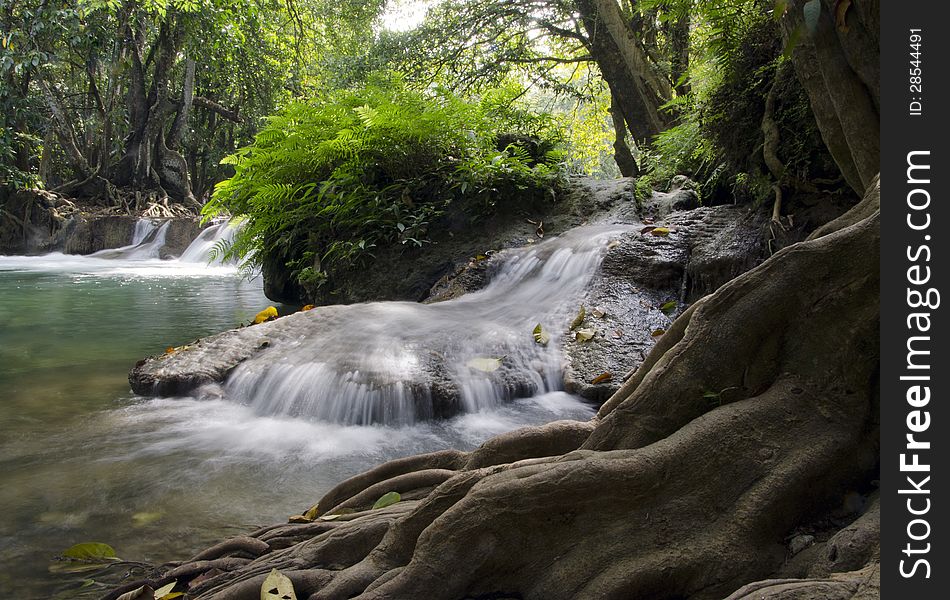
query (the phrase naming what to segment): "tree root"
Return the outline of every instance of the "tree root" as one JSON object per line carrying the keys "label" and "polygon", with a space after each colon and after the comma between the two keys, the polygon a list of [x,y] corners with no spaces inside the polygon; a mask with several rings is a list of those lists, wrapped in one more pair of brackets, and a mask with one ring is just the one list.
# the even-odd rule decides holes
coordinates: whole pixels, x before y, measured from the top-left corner
{"label": "tree root", "polygon": [[[386,491],[400,490],[413,498],[382,509],[366,510],[331,521],[274,526],[253,533],[256,543],[220,545],[194,559],[268,548],[258,558],[197,582],[188,592],[197,599],[257,600],[264,576],[276,567],[292,579],[299,597],[312,600],[417,598],[453,600],[475,597],[515,597],[529,599],[610,598],[771,599],[862,598],[873,592],[879,578],[875,549],[876,502],[854,526],[843,530],[825,544],[853,544],[855,551],[842,560],[817,556],[805,580],[776,575],[787,557],[789,534],[876,477],[878,432],[879,196],[875,186],[853,213],[811,240],[780,250],[769,260],[694,304],[670,327],[641,366],[589,423],[558,422],[497,436],[470,453],[445,451],[391,461],[339,484],[318,502],[323,514],[344,508],[365,509]],[[191,561],[168,572],[196,573],[211,563]]]}

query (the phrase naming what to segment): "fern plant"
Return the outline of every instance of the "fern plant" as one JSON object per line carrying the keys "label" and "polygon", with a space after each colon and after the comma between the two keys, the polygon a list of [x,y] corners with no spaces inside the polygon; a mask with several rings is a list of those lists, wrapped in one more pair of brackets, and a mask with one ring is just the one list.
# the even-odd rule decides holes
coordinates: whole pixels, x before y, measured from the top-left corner
{"label": "fern plant", "polygon": [[[234,176],[218,184],[204,211],[205,219],[224,214],[247,217],[247,223],[230,246],[219,248],[224,257],[241,259],[247,268],[280,257],[304,287],[313,290],[331,280],[334,272],[371,260],[375,248],[396,244],[418,247],[427,243],[429,226],[453,199],[463,197],[481,199],[471,204],[490,211],[501,196],[532,188],[542,190],[556,185],[562,172],[563,156],[557,148],[563,136],[550,118],[518,108],[504,93],[490,94],[478,100],[464,100],[441,89],[427,94],[408,89],[398,78],[377,78],[360,89],[336,91],[311,101],[294,103],[268,119],[251,146],[241,149],[222,161],[234,167]],[[515,143],[499,148],[501,139],[533,139],[533,153]]]}

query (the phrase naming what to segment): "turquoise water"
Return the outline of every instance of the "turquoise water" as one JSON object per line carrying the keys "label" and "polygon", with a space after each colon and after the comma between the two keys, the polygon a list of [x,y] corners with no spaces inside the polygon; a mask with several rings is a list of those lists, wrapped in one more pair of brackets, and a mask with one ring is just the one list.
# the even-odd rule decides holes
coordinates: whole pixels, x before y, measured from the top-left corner
{"label": "turquoise water", "polygon": [[21,598],[77,597],[79,577],[48,573],[49,560],[76,542],[109,542],[123,559],[155,563],[184,558],[228,535],[242,533],[301,512],[339,480],[393,457],[448,447],[471,448],[491,435],[523,425],[563,418],[588,418],[592,410],[566,394],[554,393],[514,403],[501,409],[413,427],[349,426],[256,414],[247,406],[221,400],[141,398],[130,393],[126,375],[137,359],[243,323],[268,304],[259,282],[242,281],[232,269],[154,260],[122,261],[52,255],[45,257],[0,257],[0,591]]}

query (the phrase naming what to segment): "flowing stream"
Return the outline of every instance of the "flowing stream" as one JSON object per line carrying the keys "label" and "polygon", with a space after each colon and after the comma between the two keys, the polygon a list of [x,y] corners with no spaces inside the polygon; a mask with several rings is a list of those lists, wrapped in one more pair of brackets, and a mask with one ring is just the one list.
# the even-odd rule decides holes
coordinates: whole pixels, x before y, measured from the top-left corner
{"label": "flowing stream", "polygon": [[[206,230],[179,260],[157,260],[163,226],[151,222],[136,229],[136,245],[86,256],[0,257],[0,444],[0,589],[19,598],[74,597],[77,578],[47,573],[50,559],[74,543],[89,541],[109,542],[123,558],[157,563],[187,556],[221,539],[299,513],[340,480],[391,458],[452,447],[469,450],[492,435],[521,426],[565,418],[588,419],[594,408],[560,390],[560,359],[555,338],[546,348],[534,343],[529,332],[539,320],[570,319],[578,295],[598,266],[605,244],[617,228],[587,228],[509,255],[486,289],[440,304],[374,303],[345,307],[323,336],[310,336],[273,348],[272,361],[248,361],[222,386],[218,397],[152,398],[132,395],[125,377],[137,359],[246,322],[268,304],[258,280],[242,281],[233,265],[207,265],[209,249],[235,232],[228,224]],[[465,414],[446,420],[424,420],[418,393],[400,384],[404,376],[423,365],[434,339],[449,379],[460,387]],[[502,358],[505,368],[520,373],[534,396],[518,400],[475,360]]]}

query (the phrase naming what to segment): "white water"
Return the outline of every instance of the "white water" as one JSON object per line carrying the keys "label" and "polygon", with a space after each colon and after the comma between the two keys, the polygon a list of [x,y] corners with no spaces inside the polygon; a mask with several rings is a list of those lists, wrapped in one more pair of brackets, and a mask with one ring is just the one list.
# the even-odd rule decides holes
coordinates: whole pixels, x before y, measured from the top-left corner
{"label": "white water", "polygon": [[[512,251],[487,287],[454,300],[427,305],[405,302],[379,302],[323,309],[324,316],[291,342],[274,341],[271,348],[238,366],[224,385],[224,395],[268,416],[289,416],[342,424],[410,424],[438,415],[440,400],[432,398],[430,380],[441,377],[445,380],[439,389],[458,389],[462,412],[471,413],[495,409],[516,398],[558,391],[562,385],[562,359],[558,343],[578,309],[578,299],[598,267],[608,242],[626,228],[594,226],[579,228],[531,248]],[[552,339],[546,346],[537,343],[531,332],[539,322]],[[483,370],[472,360],[498,359],[498,370]]]}
{"label": "white water", "polygon": [[222,243],[226,245],[232,243],[235,236],[240,230],[240,224],[235,222],[226,222],[213,225],[203,230],[182,254],[178,260],[183,263],[224,264],[219,255],[213,261],[211,257],[215,247]]}
{"label": "white water", "polygon": [[[8,316],[0,329],[0,392],[5,408],[0,414],[0,587],[11,596],[75,597],[75,582],[54,579],[47,571],[49,558],[84,540],[109,542],[123,558],[158,563],[188,555],[219,540],[301,512],[341,480],[392,458],[448,448],[470,449],[497,433],[559,419],[589,419],[594,408],[565,392],[542,392],[560,387],[560,366],[555,347],[577,308],[576,297],[599,262],[609,232],[586,229],[526,251],[513,252],[486,290],[441,304],[377,303],[338,308],[339,320],[324,332],[332,342],[306,338],[273,350],[273,385],[284,366],[299,381],[283,383],[293,394],[315,385],[313,403],[344,397],[345,390],[306,365],[318,362],[355,386],[381,372],[397,378],[417,365],[424,366],[429,351],[443,352],[455,380],[464,383],[467,412],[450,419],[411,423],[406,419],[365,425],[313,418],[303,398],[273,398],[271,407],[262,386],[248,404],[222,399],[136,397],[128,393],[127,372],[137,359],[247,321],[268,303],[257,282],[240,282],[234,266],[142,258],[62,255],[0,258],[0,312]],[[502,393],[492,375],[464,367],[468,356],[503,356],[504,369],[524,369],[537,395],[499,404]],[[530,331],[539,320],[553,336],[548,348],[535,346]],[[229,391],[250,393],[234,379],[228,383]],[[366,395],[383,399],[387,392],[365,388]],[[267,364],[247,364],[264,373]]]}

